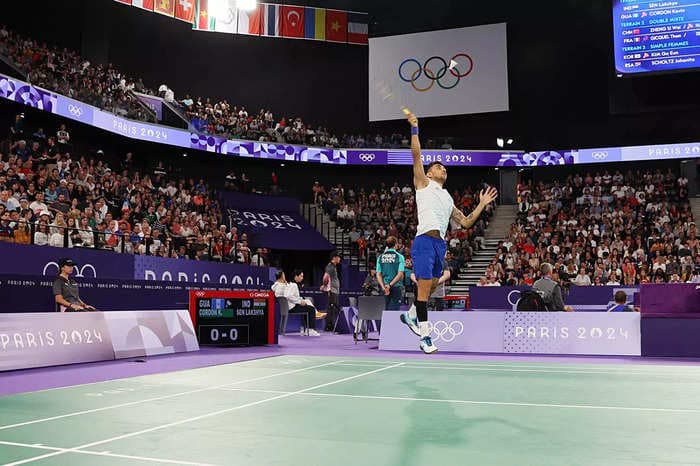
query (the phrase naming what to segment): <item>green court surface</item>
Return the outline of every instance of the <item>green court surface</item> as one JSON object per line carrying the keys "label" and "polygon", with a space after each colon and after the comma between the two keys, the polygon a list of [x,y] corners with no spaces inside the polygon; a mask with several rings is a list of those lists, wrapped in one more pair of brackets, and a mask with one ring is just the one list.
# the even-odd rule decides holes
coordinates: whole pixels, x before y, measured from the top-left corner
{"label": "green court surface", "polygon": [[700,464],[700,367],[688,366],[460,362],[433,360],[393,360],[281,356],[232,364],[9,396],[0,398],[0,463],[48,465],[137,465],[141,464],[294,465],[579,465]]}

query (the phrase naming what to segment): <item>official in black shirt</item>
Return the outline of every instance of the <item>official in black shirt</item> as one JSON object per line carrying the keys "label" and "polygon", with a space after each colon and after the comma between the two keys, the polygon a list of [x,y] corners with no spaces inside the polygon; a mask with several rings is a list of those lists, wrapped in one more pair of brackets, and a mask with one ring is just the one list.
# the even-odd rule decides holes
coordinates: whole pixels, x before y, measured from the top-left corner
{"label": "official in black shirt", "polygon": [[56,310],[60,312],[87,311],[97,311],[94,307],[87,304],[80,299],[78,285],[70,276],[74,272],[74,268],[77,264],[71,259],[64,258],[59,261],[59,274],[53,285],[53,293],[55,298]]}

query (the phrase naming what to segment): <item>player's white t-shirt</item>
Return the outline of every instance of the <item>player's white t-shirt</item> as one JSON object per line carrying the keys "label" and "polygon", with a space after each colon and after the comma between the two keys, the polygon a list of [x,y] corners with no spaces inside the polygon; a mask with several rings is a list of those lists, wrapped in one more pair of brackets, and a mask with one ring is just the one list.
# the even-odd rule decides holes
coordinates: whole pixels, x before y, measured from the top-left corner
{"label": "player's white t-shirt", "polygon": [[422,189],[416,190],[416,199],[418,219],[417,235],[421,235],[433,230],[438,230],[442,238],[445,237],[454,206],[454,200],[447,190],[443,189],[437,182],[430,180],[428,186]]}

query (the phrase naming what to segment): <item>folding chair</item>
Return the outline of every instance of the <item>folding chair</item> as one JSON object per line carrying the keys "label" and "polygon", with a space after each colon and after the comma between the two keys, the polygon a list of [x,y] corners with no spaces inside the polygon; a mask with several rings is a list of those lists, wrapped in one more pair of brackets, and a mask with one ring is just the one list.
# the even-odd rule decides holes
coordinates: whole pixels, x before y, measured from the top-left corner
{"label": "folding chair", "polygon": [[364,321],[369,320],[381,320],[383,312],[386,304],[384,296],[360,296],[358,299],[358,308],[357,321],[353,337],[356,344],[361,333],[363,341],[368,342],[369,340],[378,341],[378,339],[372,339],[368,338],[369,329],[362,327],[366,325]]}

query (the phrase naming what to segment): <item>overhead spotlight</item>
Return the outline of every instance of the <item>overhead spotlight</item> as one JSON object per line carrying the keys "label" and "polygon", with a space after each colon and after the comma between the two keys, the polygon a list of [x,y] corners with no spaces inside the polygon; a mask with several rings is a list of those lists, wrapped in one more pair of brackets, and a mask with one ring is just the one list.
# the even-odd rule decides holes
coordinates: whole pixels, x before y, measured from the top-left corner
{"label": "overhead spotlight", "polygon": [[238,9],[245,11],[251,11],[256,9],[257,7],[257,1],[255,0],[237,0],[236,4]]}
{"label": "overhead spotlight", "polygon": [[189,156],[188,155],[187,153],[183,153],[182,156],[183,157],[185,158]]}
{"label": "overhead spotlight", "polygon": [[496,144],[497,143],[498,148],[503,148],[507,145],[509,146],[513,144],[515,139],[511,138],[497,138]]}

